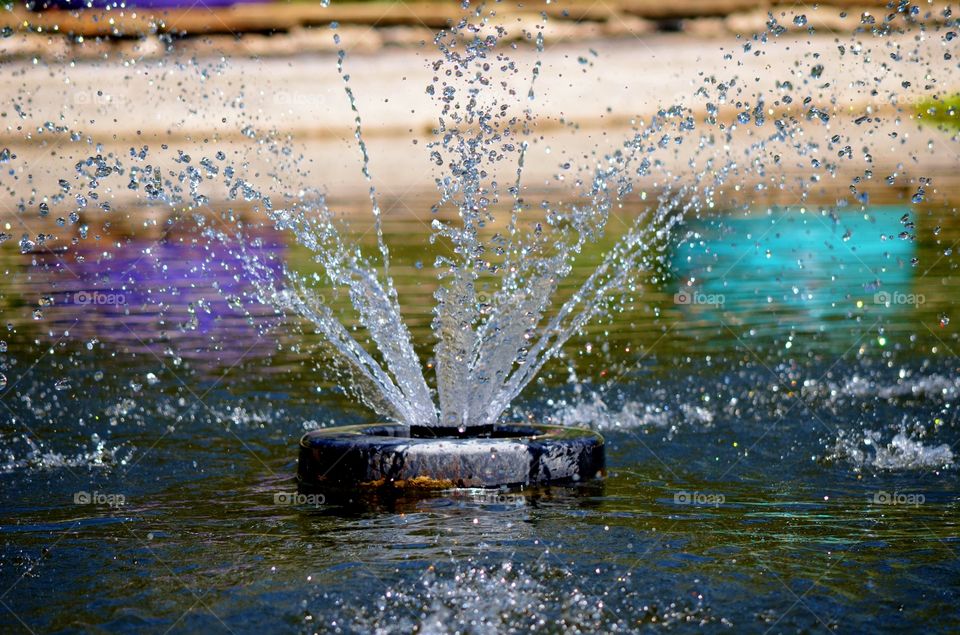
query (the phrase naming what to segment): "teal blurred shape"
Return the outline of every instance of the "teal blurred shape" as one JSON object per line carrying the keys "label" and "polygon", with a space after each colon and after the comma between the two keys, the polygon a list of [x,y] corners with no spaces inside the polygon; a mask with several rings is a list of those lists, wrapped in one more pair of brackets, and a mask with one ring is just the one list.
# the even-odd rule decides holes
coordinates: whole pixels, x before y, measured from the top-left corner
{"label": "teal blurred shape", "polygon": [[896,311],[912,309],[908,304],[884,303],[887,298],[910,294],[913,277],[911,262],[916,250],[916,241],[898,237],[905,228],[902,218],[907,214],[907,222],[915,222],[911,208],[900,206],[884,206],[856,212],[822,208],[780,207],[742,217],[721,217],[686,225],[685,239],[675,248],[671,266],[675,283],[673,301],[681,310],[707,321],[769,311],[782,312],[811,320],[826,320],[844,317],[862,301],[864,306]]}

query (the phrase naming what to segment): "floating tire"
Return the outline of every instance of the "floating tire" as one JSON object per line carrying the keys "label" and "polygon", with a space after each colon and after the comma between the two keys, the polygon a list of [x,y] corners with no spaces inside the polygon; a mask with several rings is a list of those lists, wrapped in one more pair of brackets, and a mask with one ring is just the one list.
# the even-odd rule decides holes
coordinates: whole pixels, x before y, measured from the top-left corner
{"label": "floating tire", "polygon": [[604,439],[592,430],[562,426],[529,424],[484,426],[461,430],[392,424],[379,424],[329,428],[309,432],[301,438],[297,478],[302,486],[339,489],[374,488],[430,489],[515,487],[529,485],[570,484],[602,476],[605,466]]}

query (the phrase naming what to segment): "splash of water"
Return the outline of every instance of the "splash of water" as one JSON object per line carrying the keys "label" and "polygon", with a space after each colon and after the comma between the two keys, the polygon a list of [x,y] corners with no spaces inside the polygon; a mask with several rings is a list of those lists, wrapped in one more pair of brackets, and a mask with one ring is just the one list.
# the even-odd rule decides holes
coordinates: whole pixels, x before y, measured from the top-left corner
{"label": "splash of water", "polygon": [[939,444],[931,443],[913,437],[905,431],[899,431],[888,440],[884,440],[881,431],[867,429],[854,433],[839,435],[832,452],[826,456],[826,460],[847,460],[858,471],[865,468],[894,471],[917,470],[925,469],[930,471],[953,467],[956,457],[950,446],[944,443]]}
{"label": "splash of water", "polygon": [[[636,127],[634,136],[584,170],[574,202],[532,204],[524,198],[523,172],[534,116],[529,101],[535,101],[534,85],[541,72],[540,59],[532,67],[528,94],[522,96],[506,81],[495,82],[491,69],[507,77],[520,75],[522,69],[499,48],[507,30],[489,23],[480,7],[434,40],[441,56],[433,62],[434,80],[427,88],[441,110],[430,157],[446,174],[435,181],[439,192],[431,241],[448,244],[452,255],[437,258],[440,281],[433,318],[436,403],[412,344],[389,269],[390,258],[383,232],[382,213],[372,181],[360,114],[344,66],[346,54],[340,51],[337,64],[355,120],[355,135],[367,181],[379,255],[371,259],[345,240],[334,215],[320,195],[268,213],[278,228],[289,231],[309,250],[325,275],[324,285],[345,290],[374,348],[365,347],[333,312],[319,288],[320,279],[289,270],[281,280],[253,254],[243,259],[263,301],[309,321],[325,338],[358,397],[381,414],[408,424],[459,427],[494,423],[572,336],[613,309],[613,299],[663,262],[662,246],[685,220],[713,207],[715,196],[732,181],[736,192],[751,174],[757,193],[765,189],[764,181],[784,183],[763,160],[771,155],[817,156],[819,146],[802,140],[810,125],[829,123],[829,114],[808,97],[802,114],[777,116],[770,125],[766,96],[759,91],[752,104],[731,97],[743,93],[735,78],[723,83],[709,77],[697,92],[707,112],[687,174],[673,174],[656,155],[674,152],[698,132],[692,109],[675,105]],[[564,301],[557,301],[557,291],[586,245],[604,234],[611,211],[634,193],[636,179],[658,175],[659,199],[642,211],[593,272]],[[724,149],[740,129],[755,137],[741,161],[729,156]],[[716,102],[735,101],[738,112],[731,126],[719,121]],[[515,161],[515,177],[506,188],[494,174],[496,165]],[[500,226],[494,207],[510,200],[509,218],[501,231],[487,231]],[[793,100],[775,94],[770,100],[782,108]],[[543,50],[542,31],[533,36],[538,52]],[[819,63],[809,73],[816,80],[824,74]],[[442,210],[452,211],[453,222],[440,219]],[[836,165],[822,165],[825,171],[836,174]],[[769,32],[777,36],[776,19]]]}
{"label": "splash of water", "polygon": [[[650,152],[669,144],[654,139],[674,127],[679,133],[693,129],[693,119],[680,107],[661,112],[617,151],[598,161],[575,202],[559,204],[544,201],[537,210],[522,198],[524,162],[533,114],[528,106],[516,115],[516,93],[502,82],[503,91],[490,90],[490,59],[508,74],[519,74],[517,65],[496,48],[507,32],[501,27],[488,32],[486,22],[465,19],[435,40],[442,57],[433,64],[433,70],[460,81],[435,81],[426,90],[437,97],[442,110],[431,155],[449,174],[436,182],[441,196],[433,211],[452,206],[459,223],[434,220],[432,241],[447,241],[453,254],[436,260],[442,283],[435,294],[434,328],[438,414],[402,317],[395,287],[389,274],[389,251],[383,238],[382,214],[372,185],[369,190],[379,251],[379,264],[361,254],[358,247],[347,243],[322,195],[269,213],[279,229],[289,231],[314,254],[329,286],[345,289],[376,350],[368,351],[339,320],[316,287],[317,280],[288,269],[283,280],[253,254],[243,257],[261,301],[306,319],[325,337],[358,397],[379,412],[408,424],[460,427],[494,423],[572,336],[609,309],[609,301],[660,256],[654,249],[701,199],[697,187],[704,175],[693,176],[690,184],[666,183],[657,205],[638,215],[631,227],[571,297],[553,307],[557,290],[586,244],[603,235],[612,208],[632,192],[631,169],[641,176],[651,172]],[[364,177],[370,180],[369,159],[354,96],[348,84],[345,89],[355,120]],[[515,181],[505,190],[488,172],[494,164],[516,158]],[[512,202],[507,228],[487,237],[483,229],[498,223],[492,208],[506,195]],[[344,53],[340,52],[337,69],[343,74]],[[536,35],[537,49],[542,51],[542,34]],[[536,61],[530,86],[540,72]],[[712,188],[724,180],[716,175]]]}

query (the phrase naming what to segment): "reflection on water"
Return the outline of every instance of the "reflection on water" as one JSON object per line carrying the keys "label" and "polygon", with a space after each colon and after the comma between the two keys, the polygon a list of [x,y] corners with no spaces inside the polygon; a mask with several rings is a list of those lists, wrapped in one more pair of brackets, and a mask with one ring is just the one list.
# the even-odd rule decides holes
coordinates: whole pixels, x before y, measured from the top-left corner
{"label": "reflection on water", "polygon": [[[960,228],[931,227],[931,210],[890,206],[855,212],[816,207],[760,208],[747,217],[722,216],[686,225],[681,242],[670,247],[669,268],[640,280],[628,295],[631,299],[606,322],[587,326],[583,336],[567,346],[567,359],[552,366],[582,365],[585,380],[597,368],[631,367],[641,355],[697,357],[741,351],[745,342],[768,363],[810,352],[836,356],[857,345],[923,354],[939,345],[941,352],[953,336],[942,328],[955,316],[952,246],[960,236]],[[15,341],[29,341],[45,333],[55,339],[67,329],[87,341],[122,343],[126,350],[160,354],[166,347],[203,365],[228,367],[246,357],[276,356],[275,363],[293,372],[311,359],[319,342],[310,328],[277,350],[276,342],[285,338],[268,309],[256,302],[240,263],[228,247],[184,228],[160,237],[127,237],[107,252],[74,249],[69,262],[50,250],[21,256],[11,242],[0,247],[0,262],[13,273],[0,282],[0,298],[11,326],[8,347],[16,355]],[[434,340],[429,328],[436,282],[432,262],[446,247],[429,241],[430,229],[413,213],[395,213],[385,222],[394,256],[391,270],[418,353],[429,364]],[[284,243],[290,237],[263,228],[254,248],[278,272],[284,264],[307,275],[316,268],[305,248]],[[611,221],[609,233],[585,250],[558,294],[561,300],[570,295],[615,241],[626,222]],[[351,230],[363,250],[375,250],[375,238],[364,220],[353,219]],[[334,309],[349,308],[348,298],[327,297]]]}
{"label": "reflection on water", "polygon": [[[689,306],[722,309],[729,303],[731,318],[763,312],[778,314],[800,324],[824,324],[849,317],[850,311],[869,305],[887,305],[886,295],[896,300],[912,292],[914,272],[911,264],[917,247],[910,232],[902,238],[887,233],[905,223],[910,223],[911,213],[907,207],[873,208],[867,213],[798,208],[774,209],[746,218],[724,218],[690,227],[694,237],[682,244],[674,260],[677,271],[690,295]],[[892,304],[893,312],[914,308],[903,302]]]}
{"label": "reflection on water", "polygon": [[[248,357],[267,358],[276,344],[262,334],[273,324],[271,311],[250,300],[251,285],[240,274],[242,266],[226,246],[198,240],[196,236],[186,232],[159,238],[127,238],[104,252],[82,243],[71,249],[69,262],[58,252],[49,250],[32,253],[25,267],[26,256],[10,256],[13,266],[24,269],[17,277],[27,282],[21,287],[11,279],[3,293],[7,306],[21,304],[21,321],[28,310],[34,323],[56,339],[69,332],[72,340],[85,342],[87,348],[102,347],[109,351],[121,351],[124,355],[166,358],[177,368],[186,360],[198,369],[228,368]],[[279,271],[287,247],[275,235],[257,237],[249,249],[257,250]],[[28,329],[31,322],[22,322],[21,328]]]}

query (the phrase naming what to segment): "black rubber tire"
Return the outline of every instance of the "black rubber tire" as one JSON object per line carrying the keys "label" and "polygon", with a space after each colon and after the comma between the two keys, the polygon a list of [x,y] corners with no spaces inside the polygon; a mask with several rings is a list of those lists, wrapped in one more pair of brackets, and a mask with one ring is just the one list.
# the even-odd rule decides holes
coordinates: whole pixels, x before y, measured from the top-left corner
{"label": "black rubber tire", "polygon": [[431,437],[429,428],[416,428],[412,437],[410,427],[397,424],[381,424],[327,428],[306,433],[301,439],[297,478],[303,486],[347,489],[380,487],[434,489],[511,487],[579,482],[601,476],[605,466],[604,439],[597,433],[587,429],[547,425],[497,425],[451,437]]}

